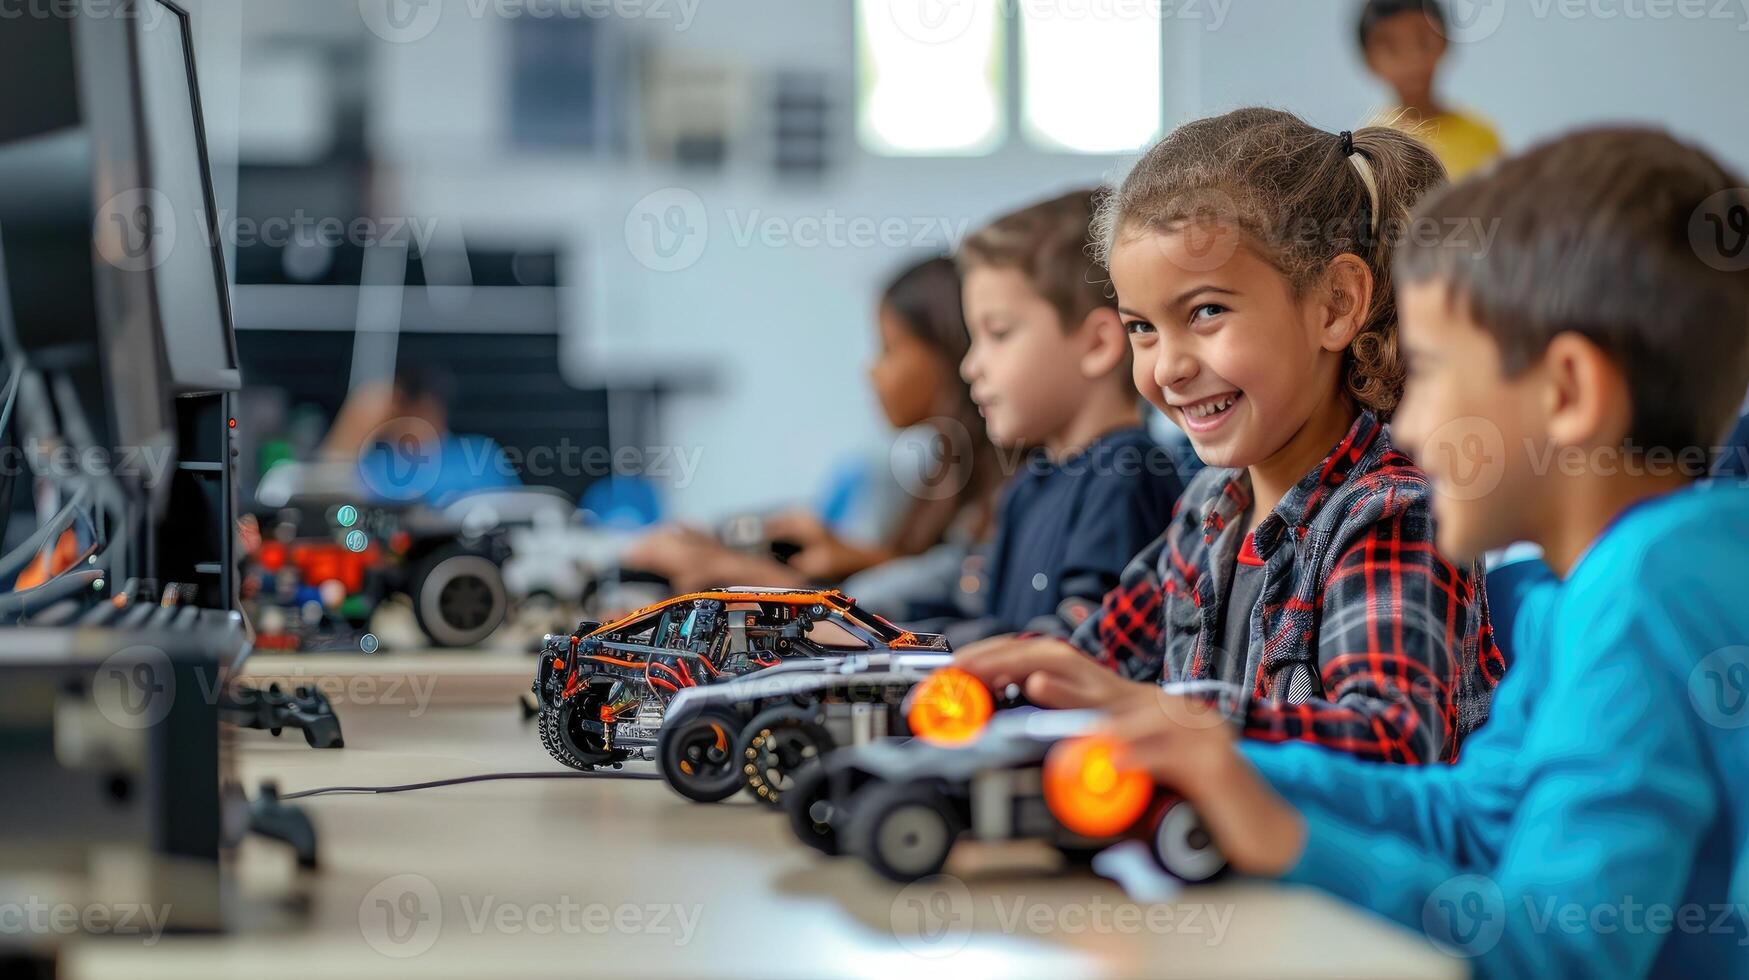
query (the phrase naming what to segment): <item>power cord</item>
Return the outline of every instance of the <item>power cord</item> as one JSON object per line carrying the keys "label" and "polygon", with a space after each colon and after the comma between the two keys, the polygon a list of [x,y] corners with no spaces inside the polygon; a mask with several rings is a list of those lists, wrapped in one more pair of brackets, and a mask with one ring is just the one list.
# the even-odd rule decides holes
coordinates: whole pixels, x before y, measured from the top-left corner
{"label": "power cord", "polygon": [[567,779],[572,778],[589,779],[606,777],[639,780],[661,779],[659,774],[611,770],[586,772],[581,771],[565,772],[539,771],[482,774],[416,783],[388,786],[338,786],[318,788],[280,795],[280,800],[289,801],[321,795],[341,794],[379,795],[487,781],[519,779]]}

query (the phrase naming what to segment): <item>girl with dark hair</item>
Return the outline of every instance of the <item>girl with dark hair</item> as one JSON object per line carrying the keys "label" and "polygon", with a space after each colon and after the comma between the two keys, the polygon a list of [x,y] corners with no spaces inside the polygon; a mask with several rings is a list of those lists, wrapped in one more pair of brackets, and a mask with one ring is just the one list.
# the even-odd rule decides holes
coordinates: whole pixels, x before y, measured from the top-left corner
{"label": "girl with dark hair", "polygon": [[877,476],[898,482],[889,495],[901,501],[883,538],[869,543],[847,540],[813,512],[796,510],[764,518],[763,537],[798,548],[786,563],[730,548],[704,532],[678,525],[657,530],[634,544],[623,557],[624,564],[664,575],[678,593],[732,584],[794,587],[836,581],[897,557],[919,554],[950,538],[976,542],[987,534],[1001,478],[995,452],[958,367],[969,343],[961,309],[959,276],[951,259],[935,257],[907,268],[884,289],[876,314],[880,345],[869,371],[870,383],[893,429],[918,434],[915,471],[900,466],[906,453],[892,453],[893,466],[883,460]]}

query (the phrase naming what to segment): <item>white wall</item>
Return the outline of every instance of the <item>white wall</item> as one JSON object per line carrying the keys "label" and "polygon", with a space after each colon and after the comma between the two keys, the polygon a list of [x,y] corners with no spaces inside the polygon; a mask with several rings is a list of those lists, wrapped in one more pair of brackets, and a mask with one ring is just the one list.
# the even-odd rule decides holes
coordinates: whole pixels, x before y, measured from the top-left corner
{"label": "white wall", "polygon": [[[862,154],[851,140],[852,24],[849,0],[703,0],[688,31],[640,23],[649,40],[753,75],[786,65],[812,65],[834,73],[841,110],[838,168],[819,186],[785,185],[760,166],[738,165],[707,177],[646,165],[612,166],[569,157],[518,153],[504,145],[508,41],[502,20],[466,15],[468,0],[451,0],[432,34],[409,44],[369,38],[376,70],[374,142],[400,165],[392,186],[408,214],[436,216],[472,237],[552,236],[575,247],[577,290],[567,298],[567,369],[577,378],[647,373],[669,363],[702,365],[719,379],[713,387],[672,401],[662,421],[666,441],[705,450],[697,480],[670,495],[679,512],[699,517],[811,494],[829,463],[830,448],[879,448],[887,438],[861,374],[873,342],[871,307],[879,283],[915,250],[880,247],[770,247],[736,244],[730,222],[763,216],[897,218],[964,229],[1022,202],[1122,173],[1124,159],[1047,154],[1012,147],[981,159],[884,159]],[[1558,0],[1490,0],[1480,11],[1505,14],[1491,35],[1455,47],[1446,85],[1449,97],[1492,118],[1510,146],[1519,147],[1579,124],[1629,120],[1667,125],[1749,170],[1749,109],[1749,0],[1707,0],[1700,8],[1730,13],[1730,19],[1630,18],[1667,0],[1585,0],[1576,20]],[[1166,111],[1171,122],[1250,103],[1282,105],[1331,130],[1355,126],[1385,99],[1358,63],[1350,0],[1159,0],[1168,12]],[[655,272],[639,263],[624,234],[627,214],[644,195],[666,188],[689,189],[702,202],[709,232],[698,261],[681,271]],[[774,467],[748,468],[752,442],[777,432],[798,447]],[[244,14],[246,36],[273,35],[287,14],[261,12]],[[925,243],[939,250],[953,243],[937,232]],[[1694,9],[1695,0],[1668,0],[1670,8]],[[273,113],[272,105],[248,105],[240,112]],[[355,16],[356,3],[334,4]]]}
{"label": "white wall", "polygon": [[[678,513],[700,518],[812,495],[839,454],[883,450],[891,440],[863,376],[874,342],[873,306],[881,284],[905,261],[951,250],[965,231],[1018,204],[1122,171],[1118,158],[1008,151],[977,159],[889,159],[862,154],[855,146],[850,118],[852,26],[850,4],[738,0],[733,4],[706,1],[692,26],[672,39],[701,58],[739,66],[750,74],[798,65],[832,71],[840,109],[836,166],[823,182],[785,183],[761,166],[737,165],[706,175],[645,163],[622,166],[513,153],[502,149],[500,120],[489,108],[505,104],[502,23],[447,17],[420,43],[386,46],[379,146],[400,161],[405,206],[414,214],[440,210],[473,236],[531,230],[570,241],[580,254],[570,278],[585,285],[566,296],[575,335],[566,346],[567,368],[577,378],[644,377],[673,367],[715,378],[706,389],[669,400],[660,422],[665,442],[704,451],[694,482],[669,494]],[[645,195],[671,187],[697,194],[708,228],[702,254],[683,271],[654,271],[640,262],[626,240],[626,216]],[[874,222],[896,218],[905,225],[904,245],[768,245],[740,239],[750,226],[774,219],[785,236],[833,219]],[[775,465],[749,467],[749,457],[775,458]]]}

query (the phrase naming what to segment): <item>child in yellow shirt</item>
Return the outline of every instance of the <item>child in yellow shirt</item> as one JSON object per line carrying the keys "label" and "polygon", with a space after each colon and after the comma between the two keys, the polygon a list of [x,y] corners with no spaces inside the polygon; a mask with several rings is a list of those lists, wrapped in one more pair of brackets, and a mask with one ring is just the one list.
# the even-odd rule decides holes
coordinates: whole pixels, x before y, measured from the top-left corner
{"label": "child in yellow shirt", "polygon": [[1503,147],[1489,123],[1474,115],[1460,112],[1441,103],[1435,92],[1435,75],[1448,47],[1447,18],[1440,0],[1367,0],[1359,21],[1359,42],[1369,70],[1396,92],[1398,105],[1380,114],[1371,124],[1389,126],[1417,137],[1439,157],[1453,180],[1460,179],[1500,155]]}

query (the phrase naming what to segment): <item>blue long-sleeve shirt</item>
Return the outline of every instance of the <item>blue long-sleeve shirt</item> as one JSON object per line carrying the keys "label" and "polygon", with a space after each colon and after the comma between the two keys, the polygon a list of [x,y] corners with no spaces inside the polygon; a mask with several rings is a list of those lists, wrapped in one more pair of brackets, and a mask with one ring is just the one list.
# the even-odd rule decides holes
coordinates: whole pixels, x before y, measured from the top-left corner
{"label": "blue long-sleeve shirt", "polygon": [[1452,766],[1386,767],[1308,746],[1247,744],[1242,751],[1306,819],[1305,853],[1289,875],[1421,931],[1446,951],[1473,958],[1479,974],[1526,977],[1749,976],[1749,595],[1749,488],[1700,485],[1643,502],[1618,517],[1562,581],[1526,601],[1515,625],[1518,652],[1495,697],[1492,714]]}

